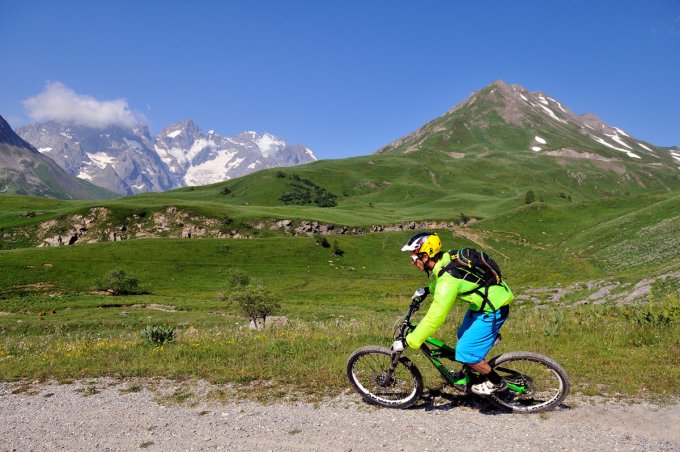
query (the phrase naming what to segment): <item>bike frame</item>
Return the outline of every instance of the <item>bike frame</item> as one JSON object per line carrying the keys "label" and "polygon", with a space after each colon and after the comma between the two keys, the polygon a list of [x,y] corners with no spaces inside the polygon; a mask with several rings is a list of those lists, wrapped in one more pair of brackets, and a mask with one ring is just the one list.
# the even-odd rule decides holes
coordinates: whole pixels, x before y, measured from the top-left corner
{"label": "bike frame", "polygon": [[[461,386],[466,387],[471,381],[471,369],[467,366],[463,364],[462,372],[463,376],[456,379],[441,361],[442,358],[457,362],[455,359],[455,348],[449,346],[443,342],[433,337],[429,337],[421,346],[420,350],[435,367],[446,381],[455,388],[461,390]],[[412,303],[405,317],[401,327],[400,336],[405,337],[408,332],[412,332],[418,324],[410,321],[411,315],[419,309],[421,303]],[[522,385],[518,385],[508,382],[508,389],[519,394],[527,393],[527,388]],[[395,367],[401,354],[396,352],[393,360],[393,364],[389,370],[390,377]],[[428,347],[429,344],[432,348]]]}

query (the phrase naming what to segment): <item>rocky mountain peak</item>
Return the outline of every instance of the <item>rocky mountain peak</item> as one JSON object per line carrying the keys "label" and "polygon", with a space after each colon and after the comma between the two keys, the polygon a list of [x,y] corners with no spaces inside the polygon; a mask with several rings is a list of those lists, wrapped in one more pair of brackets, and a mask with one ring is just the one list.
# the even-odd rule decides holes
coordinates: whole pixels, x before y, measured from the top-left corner
{"label": "rocky mountain peak", "polygon": [[31,152],[38,153],[37,149],[31,145],[23,139],[16,133],[5,119],[0,115],[0,143],[4,143],[24,148]]}

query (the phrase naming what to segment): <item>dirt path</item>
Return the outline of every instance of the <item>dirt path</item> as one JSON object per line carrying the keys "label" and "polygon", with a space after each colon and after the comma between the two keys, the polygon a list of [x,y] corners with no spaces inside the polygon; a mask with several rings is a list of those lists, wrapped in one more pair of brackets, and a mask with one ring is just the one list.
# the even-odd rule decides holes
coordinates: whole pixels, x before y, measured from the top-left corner
{"label": "dirt path", "polygon": [[[184,450],[360,451],[389,450],[579,450],[629,450],[680,451],[680,404],[659,406],[647,403],[625,404],[601,400],[566,400],[569,406],[544,415],[518,415],[500,414],[468,397],[444,393],[411,410],[389,410],[368,406],[351,393],[319,404],[297,403],[263,405],[250,401],[206,402],[201,396],[216,388],[199,382],[183,389],[179,398],[175,383],[127,382],[101,379],[64,385],[52,384],[29,385],[0,384],[0,450]],[[169,403],[172,395],[183,400],[182,404]]]}

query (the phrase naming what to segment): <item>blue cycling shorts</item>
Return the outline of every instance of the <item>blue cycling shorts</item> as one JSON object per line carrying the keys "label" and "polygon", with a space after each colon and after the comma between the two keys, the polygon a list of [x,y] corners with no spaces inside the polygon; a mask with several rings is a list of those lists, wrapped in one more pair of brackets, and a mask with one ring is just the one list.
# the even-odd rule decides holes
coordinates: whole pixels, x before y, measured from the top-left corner
{"label": "blue cycling shorts", "polygon": [[509,311],[509,307],[503,307],[494,312],[476,312],[468,310],[462,323],[457,333],[458,341],[455,348],[456,352],[455,360],[459,362],[469,364],[476,364],[482,361],[486,356],[493,345],[499,330],[507,318]]}

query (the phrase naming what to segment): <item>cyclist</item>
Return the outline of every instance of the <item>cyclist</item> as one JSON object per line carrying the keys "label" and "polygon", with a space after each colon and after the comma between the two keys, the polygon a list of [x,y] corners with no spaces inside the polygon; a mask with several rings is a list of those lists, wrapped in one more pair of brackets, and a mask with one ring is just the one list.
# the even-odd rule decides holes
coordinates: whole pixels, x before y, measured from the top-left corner
{"label": "cyclist", "polygon": [[467,365],[485,377],[483,381],[471,386],[471,391],[479,395],[487,395],[507,388],[505,381],[489,365],[484,359],[493,345],[499,330],[507,318],[513,295],[505,281],[489,287],[487,303],[481,294],[470,292],[479,288],[480,284],[454,276],[444,268],[452,261],[451,253],[442,251],[442,244],[439,236],[433,233],[422,232],[413,236],[401,250],[411,252],[412,264],[428,274],[433,273],[434,279],[428,286],[415,291],[413,300],[422,301],[429,293],[433,293],[433,300],[426,314],[415,329],[406,338],[395,341],[392,347],[394,351],[402,351],[407,347],[418,349],[444,322],[456,299],[469,303],[470,306],[457,333],[456,360]]}

